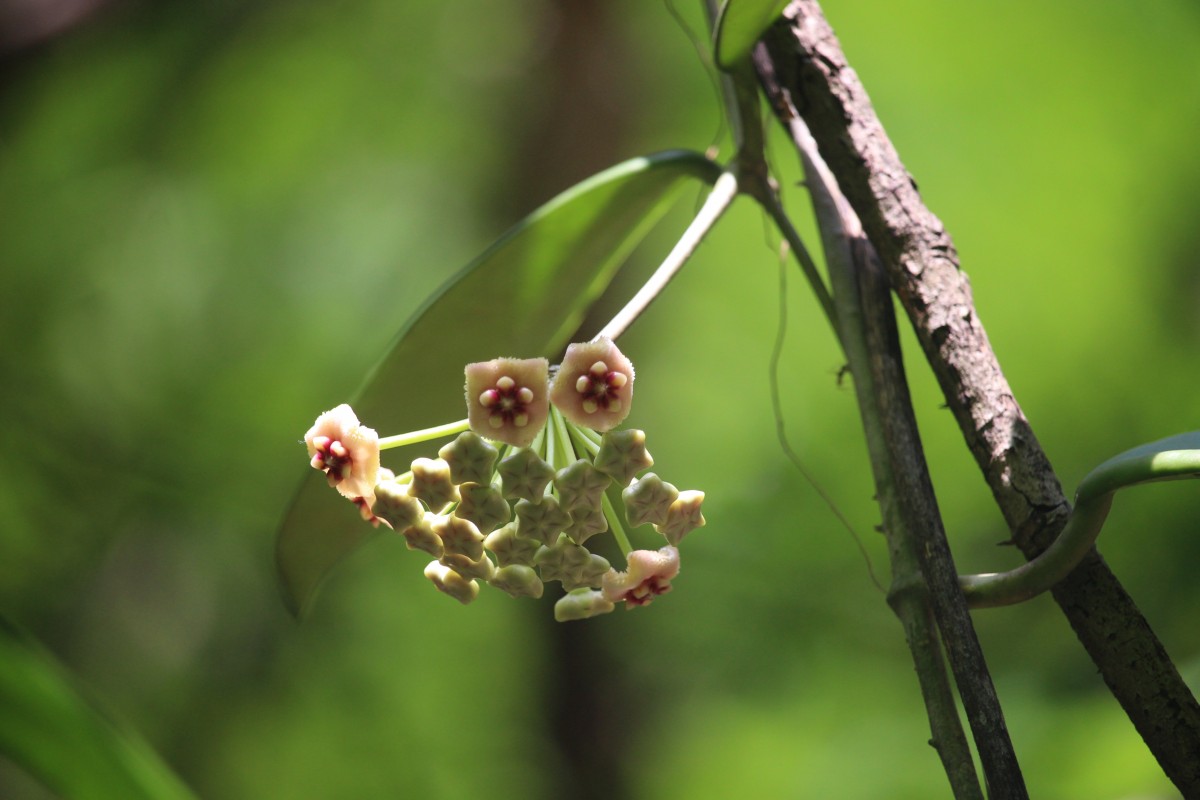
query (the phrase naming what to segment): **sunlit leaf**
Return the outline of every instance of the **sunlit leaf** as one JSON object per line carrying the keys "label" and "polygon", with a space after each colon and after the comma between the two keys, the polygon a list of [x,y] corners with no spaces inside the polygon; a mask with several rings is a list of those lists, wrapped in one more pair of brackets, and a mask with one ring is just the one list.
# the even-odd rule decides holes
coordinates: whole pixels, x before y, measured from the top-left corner
{"label": "sunlit leaf", "polygon": [[[602,294],[634,246],[664,214],[684,178],[697,178],[712,184],[721,171],[713,162],[695,152],[673,151],[624,162],[569,189],[525,218],[434,294],[411,318],[353,406],[362,422],[386,436],[464,418],[463,368],[466,363],[502,356],[557,358],[591,306]],[[305,615],[320,583],[335,564],[373,534],[352,505],[330,490],[321,474],[311,469],[283,523],[277,540],[276,559],[286,604],[296,616]],[[384,462],[404,469],[417,452],[409,448],[385,453]]]}
{"label": "sunlit leaf", "polygon": [[789,0],[727,0],[717,20],[715,38],[715,56],[717,65],[723,69],[731,69],[748,57],[755,44],[767,29],[779,18]]}
{"label": "sunlit leaf", "polygon": [[72,677],[41,648],[0,617],[0,752],[20,765],[60,796],[72,800],[183,800],[194,797],[141,738],[114,725],[74,687]]}

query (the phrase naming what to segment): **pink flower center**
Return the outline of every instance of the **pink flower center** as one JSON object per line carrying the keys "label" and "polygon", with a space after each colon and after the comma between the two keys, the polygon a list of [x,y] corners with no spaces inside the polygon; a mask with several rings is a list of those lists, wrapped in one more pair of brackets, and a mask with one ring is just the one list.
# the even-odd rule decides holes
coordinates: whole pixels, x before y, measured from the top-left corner
{"label": "pink flower center", "polygon": [[327,436],[318,436],[313,441],[316,452],[312,458],[311,463],[312,467],[323,471],[327,474],[330,486],[334,486],[350,476],[352,471],[352,458],[349,451],[340,440],[334,440]]}
{"label": "pink flower center", "polygon": [[657,596],[669,592],[672,587],[669,579],[664,579],[659,576],[651,576],[625,594],[623,598],[628,605],[636,607],[649,604]]}
{"label": "pink flower center", "polygon": [[622,372],[609,370],[608,365],[602,361],[596,361],[587,373],[579,376],[574,387],[582,398],[582,408],[588,415],[602,408],[609,412],[618,412],[622,405],[617,393],[628,383],[628,377]]}
{"label": "pink flower center", "polygon": [[503,376],[498,379],[493,387],[482,392],[479,397],[479,403],[490,412],[489,425],[493,428],[499,428],[507,424],[520,428],[529,424],[530,418],[528,407],[534,402],[534,393],[530,388],[518,385],[514,379],[508,376]]}

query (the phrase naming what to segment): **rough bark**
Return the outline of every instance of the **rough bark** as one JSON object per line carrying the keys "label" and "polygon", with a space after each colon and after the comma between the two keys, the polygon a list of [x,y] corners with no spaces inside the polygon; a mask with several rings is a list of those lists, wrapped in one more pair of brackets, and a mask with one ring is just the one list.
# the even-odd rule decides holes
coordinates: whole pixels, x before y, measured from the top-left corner
{"label": "rough bark", "polygon": [[[877,117],[864,90],[815,0],[795,0],[766,38],[769,61],[788,100],[803,117],[881,259],[967,443],[1013,533],[1014,542],[1029,559],[1038,554],[1056,537],[1071,512],[1056,475],[1007,383],[973,305],[970,287],[950,237],[939,219],[927,209]],[[1052,593],[1108,685],[1167,774],[1187,797],[1200,797],[1200,708],[1143,616],[1095,550]],[[786,104],[774,103],[776,114],[787,114]]]}

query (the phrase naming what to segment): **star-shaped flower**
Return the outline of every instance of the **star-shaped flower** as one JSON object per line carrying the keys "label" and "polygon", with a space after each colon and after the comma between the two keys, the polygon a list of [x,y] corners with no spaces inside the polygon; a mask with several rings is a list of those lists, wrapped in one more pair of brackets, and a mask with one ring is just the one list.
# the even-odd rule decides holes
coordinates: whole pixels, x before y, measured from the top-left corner
{"label": "star-shaped flower", "polygon": [[555,619],[560,622],[584,619],[613,611],[615,607],[613,603],[606,598],[602,592],[587,588],[581,588],[569,592],[557,601],[554,609]]}
{"label": "star-shaped flower", "polygon": [[484,540],[484,547],[496,555],[498,563],[502,566],[516,565],[533,566],[535,556],[541,544],[535,540],[518,535],[518,523],[514,521],[490,533]]}
{"label": "star-shaped flower", "polygon": [[475,580],[468,580],[452,569],[436,561],[431,561],[424,570],[425,577],[432,581],[438,590],[452,597],[465,605],[471,602],[478,596],[479,586]]}
{"label": "star-shaped flower", "polygon": [[611,482],[611,478],[600,471],[585,459],[580,459],[558,471],[554,481],[559,494],[560,504],[566,511],[573,512],[579,508],[600,509],[602,494]]}
{"label": "star-shaped flower", "polygon": [[504,591],[514,598],[523,597],[539,598],[543,595],[544,587],[534,570],[530,566],[512,564],[505,566],[497,570],[489,581],[491,585]]}
{"label": "star-shaped flower", "polygon": [[518,523],[517,531],[520,535],[539,542],[548,546],[557,541],[559,534],[572,524],[572,516],[567,512],[562,510],[557,500],[551,496],[544,495],[534,503],[529,500],[521,500],[514,506]]}
{"label": "star-shaped flower", "polygon": [[545,358],[525,359],[498,358],[491,361],[468,364],[465,369],[468,418],[471,429],[480,435],[519,447],[530,445],[544,425],[549,413],[548,382],[548,363]]}
{"label": "star-shaped flower", "polygon": [[595,459],[596,468],[608,475],[621,486],[627,486],[636,474],[651,467],[655,463],[645,447],[646,437],[644,431],[633,429],[617,431],[608,431],[602,438],[600,447]]}
{"label": "star-shaped flower", "polygon": [[454,440],[441,448],[437,453],[449,466],[452,483],[461,484],[470,482],[482,484],[489,484],[498,454],[498,449],[472,431],[465,431]]}
{"label": "star-shaped flower", "polygon": [[632,364],[609,339],[602,338],[592,342],[569,345],[550,390],[550,399],[569,421],[577,425],[604,432],[616,426],[628,415],[631,405],[634,373]]}
{"label": "star-shaped flower", "polygon": [[455,516],[469,520],[474,523],[482,534],[489,533],[510,520],[512,511],[500,491],[489,484],[466,483],[459,487],[461,500],[454,512]]}
{"label": "star-shaped flower", "polygon": [[678,497],[668,508],[665,522],[654,527],[663,534],[671,545],[677,546],[684,536],[697,528],[704,526],[706,522],[701,512],[701,508],[705,495],[703,491],[689,490],[680,493]]}
{"label": "star-shaped flower", "polygon": [[622,492],[627,518],[631,526],[636,527],[645,523],[661,524],[666,522],[669,508],[679,496],[679,490],[671,484],[663,481],[655,473],[649,473],[635,481]]}
{"label": "star-shaped flower", "polygon": [[380,465],[378,436],[373,429],[362,426],[349,404],[342,404],[320,415],[304,437],[313,468],[326,472],[328,483],[349,499],[368,498],[368,508],[374,498],[374,489]]}
{"label": "star-shaped flower", "polygon": [[497,468],[502,480],[503,495],[510,498],[519,498],[535,501],[542,497],[546,487],[555,475],[553,467],[528,448],[522,448],[512,455],[502,460]]}
{"label": "star-shaped flower", "polygon": [[423,501],[433,513],[441,513],[448,505],[459,500],[458,490],[451,480],[449,465],[442,459],[417,458],[412,463],[412,482],[409,486],[409,494]]}
{"label": "star-shaped flower", "polygon": [[679,553],[676,547],[666,546],[657,551],[637,550],[630,553],[628,559],[628,568],[626,572],[611,571],[603,577],[602,590],[605,597],[613,603],[625,601],[627,609],[648,604],[657,596],[671,590],[671,580],[679,573]]}

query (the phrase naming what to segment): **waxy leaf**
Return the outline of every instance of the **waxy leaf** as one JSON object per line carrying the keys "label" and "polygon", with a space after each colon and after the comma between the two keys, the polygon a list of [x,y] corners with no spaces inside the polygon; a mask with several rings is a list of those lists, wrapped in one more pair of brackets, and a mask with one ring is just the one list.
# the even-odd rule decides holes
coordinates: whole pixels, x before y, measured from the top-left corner
{"label": "waxy leaf", "polygon": [[[465,418],[463,366],[498,357],[546,357],[555,362],[591,306],[599,299],[635,245],[663,215],[686,177],[713,183],[721,169],[700,153],[673,151],[627,161],[596,175],[557,196],[509,230],[484,253],[441,287],[409,320],[353,405],[360,420],[384,437]],[[276,543],[277,566],[287,607],[299,618],[309,610],[319,584],[335,564],[374,533],[358,516],[358,509],[328,488],[324,475],[311,469],[286,517]],[[404,472],[413,457],[434,452],[444,441],[384,452],[383,464]],[[307,457],[301,449],[296,455],[301,464]]]}
{"label": "waxy leaf", "polygon": [[80,694],[68,673],[47,653],[4,620],[0,621],[0,753],[23,767],[57,795],[72,800],[192,800],[193,796],[146,743],[134,734],[121,730]]}
{"label": "waxy leaf", "polygon": [[749,56],[755,44],[765,32],[781,15],[789,0],[727,0],[722,8],[716,24],[715,37],[715,57],[718,67],[727,70],[732,69]]}

